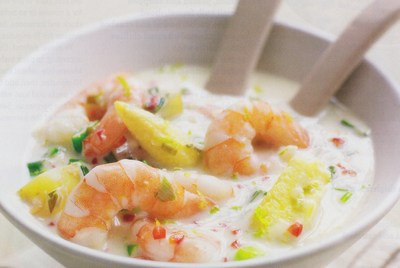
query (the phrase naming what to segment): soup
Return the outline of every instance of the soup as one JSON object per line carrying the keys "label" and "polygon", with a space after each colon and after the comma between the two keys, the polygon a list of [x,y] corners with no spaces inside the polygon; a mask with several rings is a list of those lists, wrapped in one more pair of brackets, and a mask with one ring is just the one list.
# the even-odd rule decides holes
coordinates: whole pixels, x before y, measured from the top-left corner
{"label": "soup", "polygon": [[32,162],[27,164],[33,179],[17,192],[30,207],[33,214],[48,228],[72,242],[114,254],[152,260],[176,262],[214,262],[235,261],[264,256],[276,256],[344,228],[343,224],[366,193],[366,189],[371,183],[374,171],[373,147],[367,126],[338,102],[332,101],[318,117],[304,117],[291,110],[287,103],[296,92],[297,84],[270,74],[257,73],[253,77],[246,95],[241,97],[214,95],[203,89],[210,70],[202,67],[176,64],[132,74],[116,74],[101,82],[88,87],[61,106],[35,130],[32,148]]}

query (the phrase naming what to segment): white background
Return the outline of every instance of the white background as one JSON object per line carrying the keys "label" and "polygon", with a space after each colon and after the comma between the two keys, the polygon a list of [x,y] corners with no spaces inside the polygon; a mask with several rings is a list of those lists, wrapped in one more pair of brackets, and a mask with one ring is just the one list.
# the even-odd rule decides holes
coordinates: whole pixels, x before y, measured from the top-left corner
{"label": "white background", "polygon": [[[105,1],[91,0],[0,0],[0,76],[4,75],[10,68],[26,56],[41,46],[59,37],[88,25],[121,16],[127,16],[149,12],[161,14],[178,11],[203,12],[233,12],[237,1],[221,0],[148,0],[144,1],[124,0]],[[395,208],[383,221],[336,261],[332,263],[329,267],[400,267],[400,259],[398,255],[400,242],[400,229],[396,228],[400,225],[400,208]],[[348,22],[372,0],[284,0],[277,16],[278,20],[295,23],[332,34],[334,36],[338,35]],[[34,245],[0,215],[0,266],[23,267],[62,267]],[[400,23],[397,23],[370,51],[367,56],[376,63],[398,83],[400,83]]]}

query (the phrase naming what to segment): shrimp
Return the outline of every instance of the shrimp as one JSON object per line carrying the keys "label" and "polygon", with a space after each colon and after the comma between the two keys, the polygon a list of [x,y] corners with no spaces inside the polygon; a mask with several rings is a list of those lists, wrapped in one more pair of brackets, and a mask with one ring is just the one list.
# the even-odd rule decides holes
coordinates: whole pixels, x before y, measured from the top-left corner
{"label": "shrimp", "polygon": [[118,116],[113,106],[114,102],[118,100],[132,103],[140,107],[144,104],[144,92],[137,89],[132,90],[124,79],[119,75],[106,83],[105,85],[112,88],[112,90],[104,91],[99,86],[97,93],[88,95],[84,106],[88,117],[92,120],[101,120],[95,128],[93,132],[83,141],[83,154],[87,157],[95,157],[104,155],[123,144],[126,140],[124,136],[127,131],[126,127],[122,121]]}
{"label": "shrimp", "polygon": [[[111,227],[113,218],[123,209],[131,210],[135,208],[145,212],[151,217],[160,218],[182,218],[191,216],[201,211],[215,203],[207,195],[206,190],[202,193],[193,193],[187,190],[180,184],[174,180],[175,173],[156,169],[136,160],[122,160],[118,162],[98,166],[90,171],[71,193],[57,226],[59,232],[65,239],[74,239],[78,243],[93,247],[98,247],[100,237],[106,238],[107,234]],[[211,186],[216,182],[210,181]]]}
{"label": "shrimp", "polygon": [[259,101],[255,101],[245,104],[241,104],[233,108],[229,108],[222,111],[217,118],[212,121],[207,131],[205,141],[204,162],[206,167],[213,173],[219,175],[228,175],[236,173],[244,175],[250,175],[256,172],[261,166],[255,156],[252,141],[259,141],[271,147],[276,147],[290,145],[295,145],[301,148],[306,148],[309,144],[309,137],[307,131],[295,122],[290,115],[284,112],[274,111],[268,103]]}
{"label": "shrimp", "polygon": [[139,245],[141,256],[148,259],[161,261],[178,262],[190,263],[213,262],[221,261],[223,259],[222,254],[222,241],[216,238],[215,233],[199,232],[193,233],[195,232],[180,230],[168,229],[153,221],[146,219],[139,219],[131,226],[131,234],[137,238],[133,240]]}

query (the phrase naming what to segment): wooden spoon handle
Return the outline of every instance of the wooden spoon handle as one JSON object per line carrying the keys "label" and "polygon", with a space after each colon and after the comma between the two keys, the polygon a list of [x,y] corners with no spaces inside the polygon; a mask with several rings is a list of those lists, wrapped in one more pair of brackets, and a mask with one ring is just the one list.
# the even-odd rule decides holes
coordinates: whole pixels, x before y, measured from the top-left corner
{"label": "wooden spoon handle", "polygon": [[212,71],[206,86],[208,90],[215,93],[239,95],[243,94],[247,86],[249,77],[256,65],[263,47],[272,25],[274,14],[280,4],[281,0],[241,0],[238,4],[235,13],[230,20],[228,27],[224,34],[222,41],[219,47]]}
{"label": "wooden spoon handle", "polygon": [[290,103],[293,109],[302,114],[311,116],[317,114],[324,107],[346,79],[359,64],[363,58],[364,54],[377,39],[397,20],[400,15],[400,0],[377,0],[364,9],[339,37],[336,42],[330,45],[318,60],[302,84],[298,92]]}

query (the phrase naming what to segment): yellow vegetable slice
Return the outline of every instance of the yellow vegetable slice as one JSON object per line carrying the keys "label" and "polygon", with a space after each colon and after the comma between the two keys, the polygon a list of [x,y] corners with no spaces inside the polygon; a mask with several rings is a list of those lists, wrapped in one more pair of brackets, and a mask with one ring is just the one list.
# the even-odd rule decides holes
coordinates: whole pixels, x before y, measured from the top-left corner
{"label": "yellow vegetable slice", "polygon": [[181,94],[177,94],[171,95],[167,98],[165,103],[157,113],[163,118],[165,119],[169,119],[174,117],[182,113],[183,109],[182,99]]}
{"label": "yellow vegetable slice", "polygon": [[296,222],[301,224],[305,227],[310,227],[314,215],[315,215],[324,192],[326,185],[330,180],[330,173],[320,161],[307,161],[296,157],[291,159],[286,167],[272,188],[261,202],[254,212],[252,220],[252,226],[255,230],[255,236],[264,237],[270,240],[285,242],[289,241],[292,237],[288,231],[289,227]]}
{"label": "yellow vegetable slice", "polygon": [[179,130],[172,127],[169,122],[145,110],[131,106],[129,104],[122,102],[115,102],[115,106],[117,113],[127,127],[131,134],[136,138],[139,143],[148,154],[163,166],[172,167],[188,167],[196,165],[200,158],[200,151],[188,142],[189,138],[186,133],[181,133]]}
{"label": "yellow vegetable slice", "polygon": [[34,178],[19,190],[18,193],[21,199],[31,205],[31,213],[41,217],[49,217],[54,215],[61,211],[64,207],[68,196],[74,187],[78,184],[81,179],[81,170],[78,164],[71,164],[66,166],[55,168],[47,171]]}

